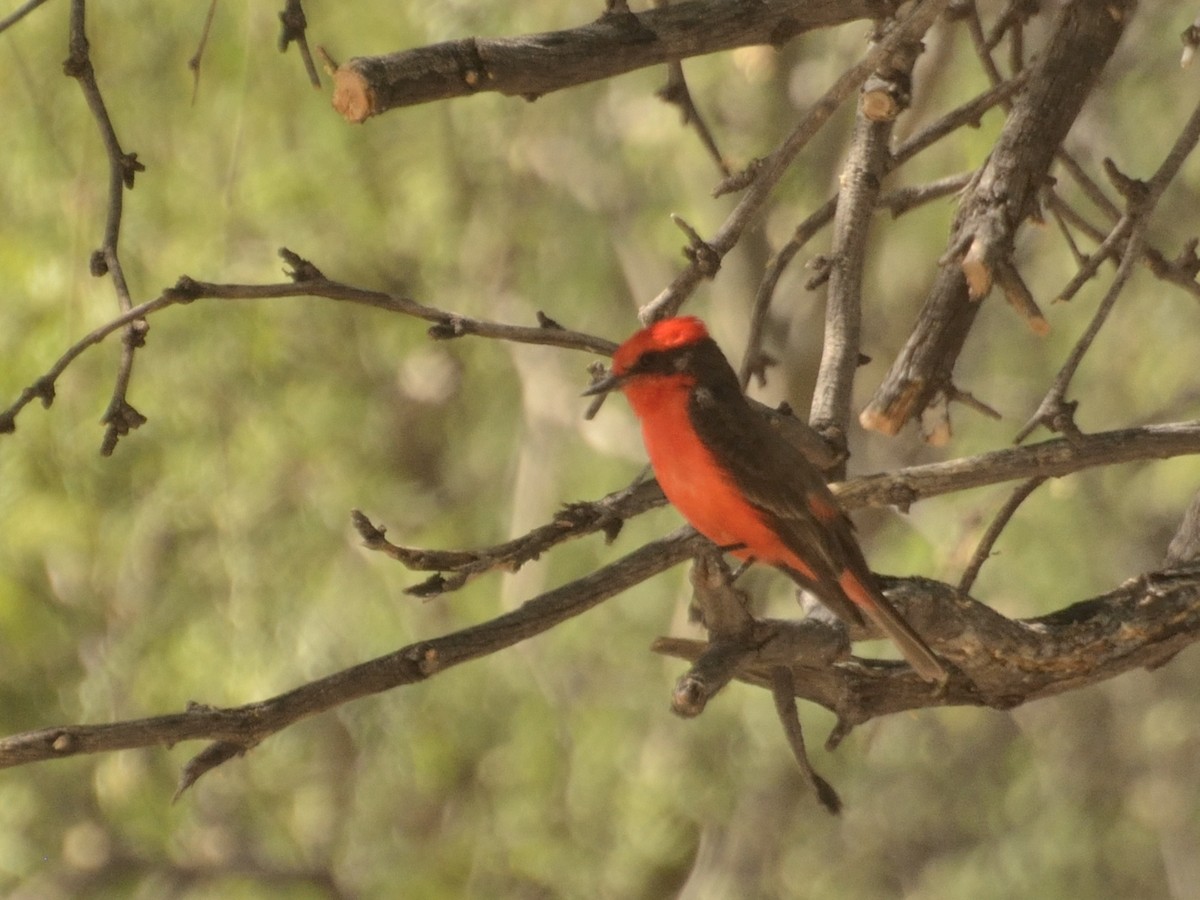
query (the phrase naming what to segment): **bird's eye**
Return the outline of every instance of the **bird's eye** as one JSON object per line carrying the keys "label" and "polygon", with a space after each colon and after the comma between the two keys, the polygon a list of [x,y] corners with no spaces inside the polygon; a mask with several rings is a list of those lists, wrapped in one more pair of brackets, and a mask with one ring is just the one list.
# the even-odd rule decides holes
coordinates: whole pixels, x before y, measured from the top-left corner
{"label": "bird's eye", "polygon": [[647,351],[638,357],[633,367],[633,371],[641,373],[651,373],[662,370],[662,362],[663,354],[659,351]]}
{"label": "bird's eye", "polygon": [[648,350],[640,355],[627,370],[627,374],[655,375],[672,375],[686,370],[689,364],[688,358],[689,354],[678,351]]}

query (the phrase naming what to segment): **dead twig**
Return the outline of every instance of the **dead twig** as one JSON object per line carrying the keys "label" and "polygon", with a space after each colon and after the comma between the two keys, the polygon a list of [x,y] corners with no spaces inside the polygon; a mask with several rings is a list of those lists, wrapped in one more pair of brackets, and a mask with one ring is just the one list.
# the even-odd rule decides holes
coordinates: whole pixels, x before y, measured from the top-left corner
{"label": "dead twig", "polygon": [[[133,305],[118,249],[123,209],[124,190],[133,188],[136,174],[146,170],[135,154],[122,149],[98,85],[91,59],[85,19],[86,0],[71,0],[69,54],[63,65],[64,74],[77,80],[99,128],[109,163],[109,184],[107,214],[101,247],[92,253],[90,264],[91,274],[97,277],[110,275],[121,311],[128,312]],[[101,455],[111,455],[120,437],[147,421],[127,400],[135,350],[144,344],[149,325],[143,319],[133,319],[126,324],[121,356],[110,404],[100,420],[106,426],[101,445]]]}
{"label": "dead twig", "polygon": [[983,565],[991,555],[993,547],[1004,529],[1022,503],[1046,480],[1042,475],[1028,480],[1016,488],[994,518],[975,550],[959,581],[958,589],[964,593],[969,593]]}

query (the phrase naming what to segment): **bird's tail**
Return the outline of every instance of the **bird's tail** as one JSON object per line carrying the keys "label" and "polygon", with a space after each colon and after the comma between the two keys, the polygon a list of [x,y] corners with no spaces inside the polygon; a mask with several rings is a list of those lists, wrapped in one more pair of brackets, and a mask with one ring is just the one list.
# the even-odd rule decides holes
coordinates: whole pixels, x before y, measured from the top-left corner
{"label": "bird's tail", "polygon": [[949,676],[947,670],[922,639],[878,590],[866,584],[850,569],[845,569],[838,579],[838,584],[846,596],[890,638],[913,668],[926,681],[945,684]]}

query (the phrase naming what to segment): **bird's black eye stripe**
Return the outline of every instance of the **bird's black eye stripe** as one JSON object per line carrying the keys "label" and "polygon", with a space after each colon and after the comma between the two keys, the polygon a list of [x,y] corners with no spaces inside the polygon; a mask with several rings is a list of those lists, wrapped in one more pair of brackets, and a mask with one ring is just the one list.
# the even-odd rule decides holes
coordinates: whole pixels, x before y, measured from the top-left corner
{"label": "bird's black eye stripe", "polygon": [[628,374],[674,374],[680,371],[678,350],[667,351],[649,350],[640,355],[630,369]]}

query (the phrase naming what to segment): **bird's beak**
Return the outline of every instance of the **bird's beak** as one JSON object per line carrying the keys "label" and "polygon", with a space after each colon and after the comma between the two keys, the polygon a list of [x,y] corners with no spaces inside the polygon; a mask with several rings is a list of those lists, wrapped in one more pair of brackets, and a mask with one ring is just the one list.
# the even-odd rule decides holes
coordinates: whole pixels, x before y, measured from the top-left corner
{"label": "bird's beak", "polygon": [[584,415],[585,420],[591,420],[598,412],[608,394],[615,389],[619,389],[625,378],[609,371],[602,377],[595,381],[583,392],[582,396],[594,398]]}
{"label": "bird's beak", "polygon": [[593,383],[583,392],[581,396],[597,396],[604,395],[615,389],[619,389],[625,379],[621,376],[616,375],[610,371],[603,377]]}

